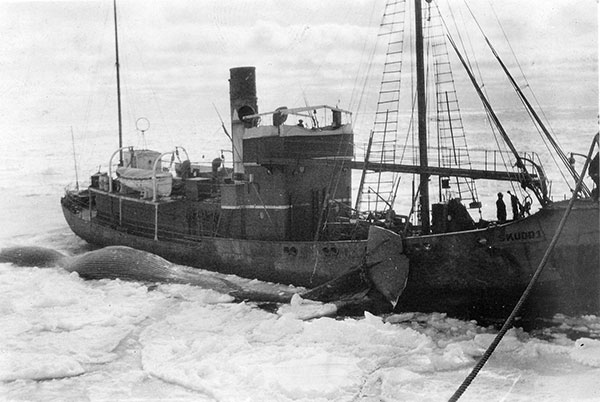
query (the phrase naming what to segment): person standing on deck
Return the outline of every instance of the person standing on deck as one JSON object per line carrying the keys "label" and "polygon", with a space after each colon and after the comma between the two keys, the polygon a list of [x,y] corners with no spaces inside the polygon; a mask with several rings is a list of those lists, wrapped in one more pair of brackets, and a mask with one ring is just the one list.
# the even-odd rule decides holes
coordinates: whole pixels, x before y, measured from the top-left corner
{"label": "person standing on deck", "polygon": [[500,223],[502,223],[506,221],[506,207],[504,202],[502,193],[498,193],[498,198],[496,202],[497,212],[497,218]]}
{"label": "person standing on deck", "polygon": [[522,207],[516,195],[512,194],[510,190],[506,192],[510,195],[512,211],[513,216],[513,220],[516,220],[521,217],[519,212]]}

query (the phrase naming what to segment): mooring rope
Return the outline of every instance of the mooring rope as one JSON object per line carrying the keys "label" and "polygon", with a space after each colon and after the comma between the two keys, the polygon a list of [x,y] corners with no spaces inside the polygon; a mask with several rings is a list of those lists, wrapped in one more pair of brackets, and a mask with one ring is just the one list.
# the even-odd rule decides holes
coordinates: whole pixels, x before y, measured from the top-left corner
{"label": "mooring rope", "polygon": [[572,197],[560,221],[556,231],[543,257],[523,294],[493,341],[480,359],[470,373],[448,401],[451,402],[456,402],[466,390],[486,363],[506,333],[511,327],[516,316],[527,299],[550,256],[556,244],[580,190],[588,167],[592,158],[595,143],[599,140],[597,134],[589,151],[588,157],[584,165],[583,170],[578,180]]}

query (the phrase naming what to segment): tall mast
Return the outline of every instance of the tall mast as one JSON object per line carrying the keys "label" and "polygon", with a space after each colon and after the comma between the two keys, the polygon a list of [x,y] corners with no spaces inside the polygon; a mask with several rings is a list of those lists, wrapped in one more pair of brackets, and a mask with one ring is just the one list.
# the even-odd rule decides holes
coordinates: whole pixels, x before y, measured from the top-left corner
{"label": "tall mast", "polygon": [[[427,151],[427,127],[425,87],[424,61],[423,40],[421,0],[415,0],[416,61],[417,81],[418,128],[420,168],[427,168],[428,164]],[[429,206],[429,175],[422,170],[420,174],[420,206],[422,229],[423,234],[428,234],[430,229]]]}
{"label": "tall mast", "polygon": [[118,116],[118,123],[119,145],[119,163],[121,167],[123,164],[123,153],[121,149],[123,147],[122,142],[122,117],[121,104],[120,81],[119,56],[118,43],[117,18],[117,13],[116,0],[113,0],[114,17],[115,39],[116,65],[117,92]]}

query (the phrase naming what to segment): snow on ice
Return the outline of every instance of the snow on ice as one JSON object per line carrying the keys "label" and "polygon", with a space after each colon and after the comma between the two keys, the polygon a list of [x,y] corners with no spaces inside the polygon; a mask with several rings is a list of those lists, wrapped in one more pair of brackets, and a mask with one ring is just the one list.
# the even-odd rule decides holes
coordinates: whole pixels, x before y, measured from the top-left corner
{"label": "snow on ice", "polygon": [[[148,287],[142,284],[115,280],[87,281],[58,269],[17,268],[9,264],[0,264],[0,336],[3,340],[0,358],[0,398],[7,400],[53,400],[305,401],[445,401],[455,390],[496,335],[494,330],[438,314],[399,314],[383,318],[368,314],[355,318],[312,317],[331,314],[329,306],[297,299],[274,314],[251,303],[234,303],[230,296],[185,285],[160,285]],[[562,332],[547,332],[536,338],[518,328],[510,331],[461,401],[600,400],[600,340],[596,339],[600,321],[596,316],[578,318],[558,317],[558,328],[575,330],[584,334],[573,341]]]}

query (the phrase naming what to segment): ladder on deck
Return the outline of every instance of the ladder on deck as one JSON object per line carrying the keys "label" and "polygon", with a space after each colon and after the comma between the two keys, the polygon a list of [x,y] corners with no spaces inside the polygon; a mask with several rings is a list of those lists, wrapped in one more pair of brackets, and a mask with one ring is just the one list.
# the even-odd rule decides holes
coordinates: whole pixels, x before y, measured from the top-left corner
{"label": "ladder on deck", "polygon": [[[388,38],[385,64],[383,70],[374,122],[364,162],[384,163],[396,163],[396,148],[398,128],[402,66],[402,57],[404,45],[404,33],[406,10],[404,0],[389,0],[386,5],[378,36]],[[380,171],[369,171],[365,169],[362,173],[355,209],[360,212],[373,211],[378,211],[382,212],[392,208],[400,177],[399,173]]]}
{"label": "ladder on deck", "polygon": [[[430,47],[433,64],[433,76],[435,84],[435,96],[438,145],[438,162],[440,167],[453,167],[467,169],[472,168],[458,99],[448,51],[447,40],[442,24],[441,18],[438,13],[431,13],[428,19],[428,26],[426,30],[425,38]],[[467,198],[477,201],[477,193],[474,179],[456,177],[452,182],[456,188],[452,190],[446,186],[447,195],[463,199]],[[441,178],[442,184],[445,178]]]}

